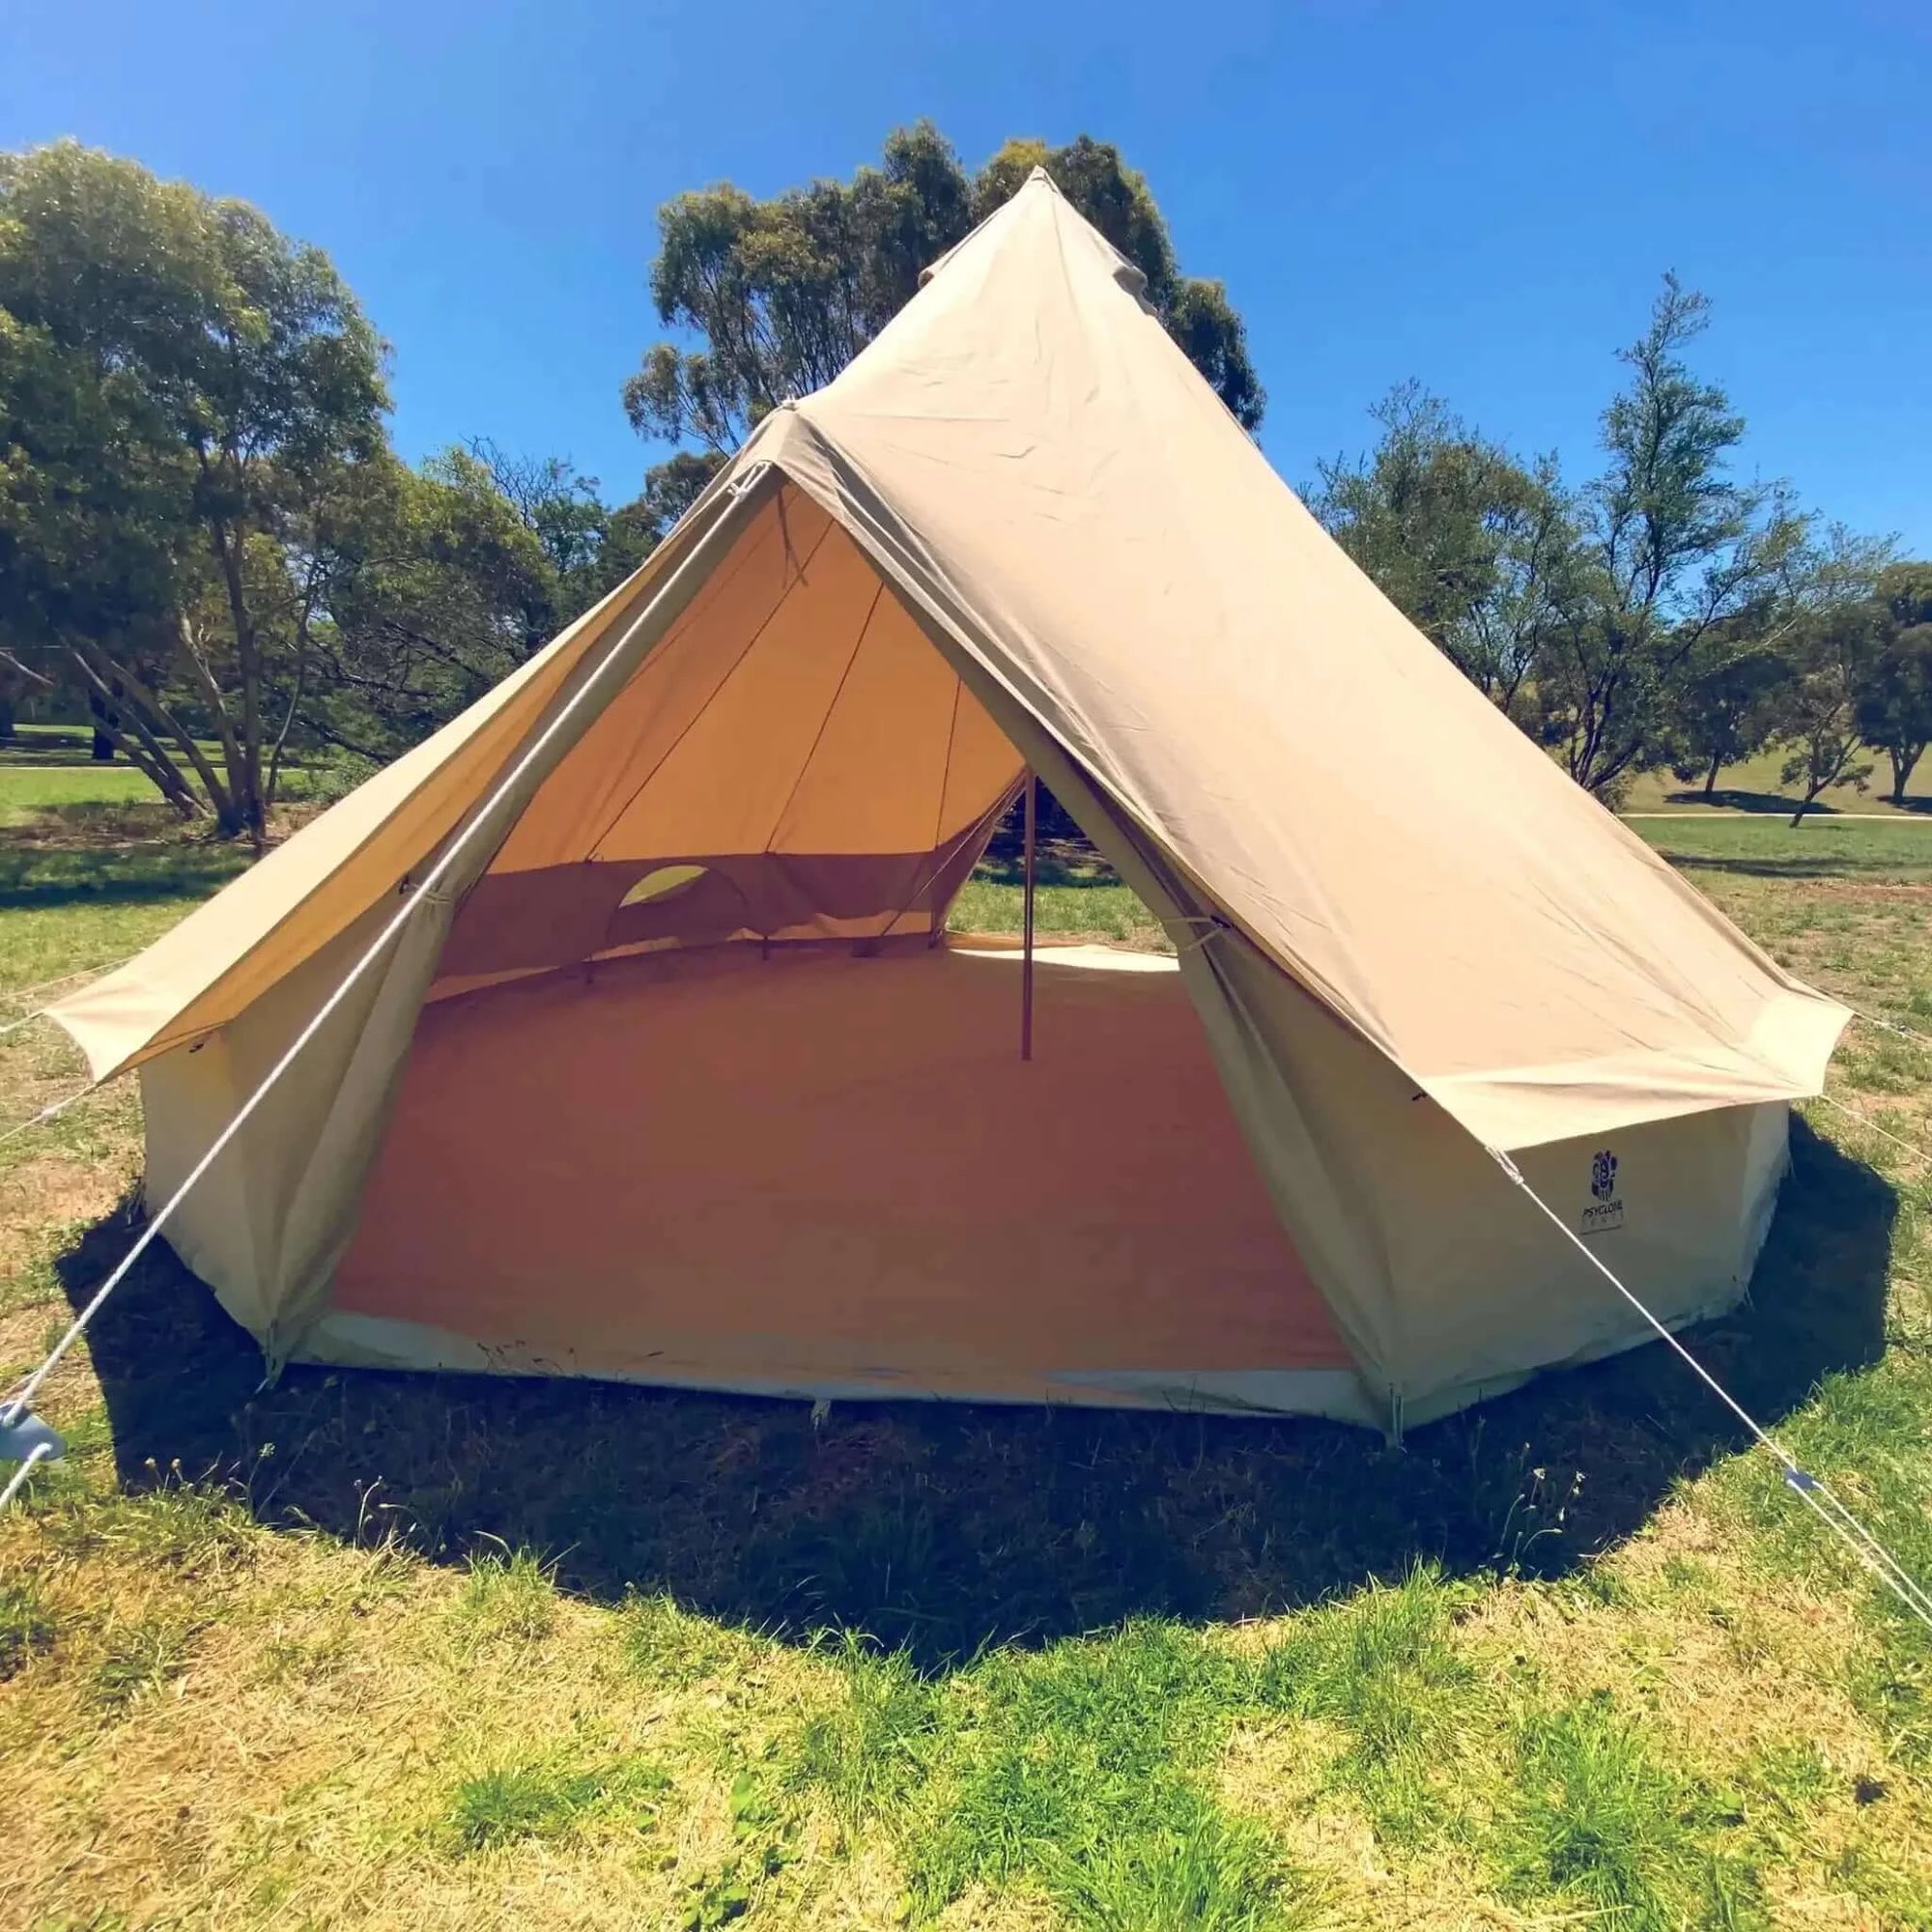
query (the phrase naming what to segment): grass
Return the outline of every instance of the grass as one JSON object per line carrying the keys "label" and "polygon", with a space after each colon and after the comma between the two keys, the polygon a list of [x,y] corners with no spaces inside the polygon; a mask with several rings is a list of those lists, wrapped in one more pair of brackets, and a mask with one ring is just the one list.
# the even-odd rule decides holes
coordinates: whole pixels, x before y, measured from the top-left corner
{"label": "grass", "polygon": [[[1653,1349],[1559,1377],[1412,1435],[1404,1452],[1329,1424],[1024,1409],[791,1406],[621,1387],[295,1370],[265,1391],[253,1348],[165,1253],[136,1271],[43,1400],[74,1449],[0,1525],[0,1749],[25,1794],[0,1842],[6,1922],[51,1924],[1072,1927],[1087,1932],[1298,1926],[1932,1926],[1932,1647],[1833,1548],[1676,1362]],[[1926,1171],[1874,1130],[1932,1141],[1926,1049],[1859,1029],[1806,1125],[1750,1304],[1693,1338],[1700,1354],[1919,1570],[1932,1575],[1932,1260]],[[1914,825],[1644,820],[1637,829],[1792,969],[1893,1021],[1932,1032],[1932,833]],[[27,806],[0,833],[0,992],[120,958],[161,930],[241,862],[157,814],[99,799]],[[129,1238],[124,1201],[139,1167],[137,1096],[113,1089],[0,1151],[0,1378],[26,1368]],[[1156,943],[1143,910],[1071,847],[1048,847],[1041,929]],[[39,1024],[0,1040],[0,1122],[79,1084],[72,1049]],[[1011,926],[1018,886],[1002,852],[961,900],[961,923]]]}
{"label": "grass", "polygon": [[[1781,781],[1785,752],[1772,749],[1721,771],[1712,799],[1704,797],[1701,778],[1688,785],[1667,772],[1643,773],[1633,781],[1624,799],[1624,810],[1635,812],[1719,810],[1789,816],[1802,801],[1798,792]],[[1889,801],[1890,766],[1882,753],[1869,753],[1873,769],[1862,792],[1854,785],[1828,786],[1809,810],[1824,816],[1835,813],[1904,815],[1932,811],[1932,766],[1922,761],[1915,773],[1902,808]]]}

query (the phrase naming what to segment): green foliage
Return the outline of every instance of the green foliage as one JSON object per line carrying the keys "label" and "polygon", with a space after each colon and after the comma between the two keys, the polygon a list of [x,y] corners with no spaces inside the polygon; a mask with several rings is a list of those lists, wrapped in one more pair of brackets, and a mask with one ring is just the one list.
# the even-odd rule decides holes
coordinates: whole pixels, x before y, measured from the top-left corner
{"label": "green foliage", "polygon": [[1883,650],[1884,610],[1870,594],[1883,558],[1883,547],[1860,543],[1842,531],[1833,531],[1832,547],[1816,573],[1816,588],[1793,624],[1791,638],[1792,670],[1775,695],[1771,735],[1788,747],[1780,782],[1801,787],[1801,801],[1791,823],[1796,827],[1818,793],[1834,784],[1864,790],[1873,767],[1858,755],[1863,744],[1860,724],[1861,704]]}
{"label": "green foliage", "polygon": [[1649,758],[1667,763],[1682,781],[1702,778],[1706,796],[1711,796],[1724,768],[1748,758],[1760,751],[1778,727],[1780,703],[1786,698],[1794,668],[1787,654],[1771,643],[1733,644],[1727,636],[1714,630],[1687,662],[1685,678]]}
{"label": "green foliage", "polygon": [[[287,529],[310,514],[340,469],[380,448],[384,389],[379,343],[351,294],[321,251],[290,242],[252,208],[157,180],[141,167],[65,142],[0,158],[0,627],[89,694],[102,727],[181,810],[211,810],[223,830],[262,835],[278,770],[276,711],[299,695],[313,601],[300,572],[284,567]],[[197,729],[219,737],[222,770],[197,747]]]}
{"label": "green foliage", "polygon": [[1865,743],[1885,752],[1892,768],[1891,800],[1901,803],[1916,766],[1932,740],[1932,562],[1894,563],[1879,572],[1872,593],[1873,650],[1859,684],[1855,704],[1857,729]]}
{"label": "green foliage", "polygon": [[1774,707],[1786,689],[1792,628],[1802,614],[1852,595],[1843,539],[1822,545],[1781,488],[1741,482],[1730,473],[1745,429],[1723,390],[1696,376],[1687,357],[1708,322],[1707,300],[1667,276],[1643,336],[1619,354],[1629,377],[1603,415],[1604,470],[1580,489],[1565,485],[1553,456],[1525,467],[1412,384],[1396,388],[1375,412],[1382,433],[1368,458],[1323,466],[1312,504],[1333,533],[1400,608],[1493,699],[1554,750],[1577,783],[1612,799],[1639,769],[1665,764],[1714,777],[1787,723]]}
{"label": "green foliage", "polygon": [[1745,429],[1723,391],[1693,374],[1686,354],[1708,324],[1708,301],[1667,275],[1643,336],[1620,354],[1630,379],[1603,414],[1605,469],[1580,495],[1582,536],[1578,588],[1537,678],[1542,729],[1578,783],[1598,792],[1611,791],[1656,749],[1705,641],[1723,630],[1740,647],[1771,633],[1788,610],[1794,579],[1802,572],[1807,526],[1780,491],[1732,480],[1728,469]]}
{"label": "green foliage", "polygon": [[1034,166],[1044,166],[1072,203],[1144,273],[1149,302],[1244,427],[1259,425],[1265,399],[1247,356],[1243,327],[1220,285],[1180,276],[1166,227],[1146,183],[1112,147],[1082,136],[1061,149],[1031,141],[1010,141],[973,178],[930,122],[890,134],[878,167],[861,167],[848,184],[825,179],[762,201],[728,184],[683,193],[662,207],[651,286],[661,321],[703,339],[696,351],[667,341],[650,348],[623,391],[624,407],[640,434],[727,453],[778,404],[827,384],[917,292],[920,273],[1019,188]]}
{"label": "green foliage", "polygon": [[1324,464],[1310,504],[1344,548],[1410,619],[1506,714],[1519,717],[1533,674],[1551,647],[1577,582],[1577,535],[1573,510],[1549,457],[1527,469],[1456,417],[1441,401],[1411,382],[1395,387],[1371,412],[1383,430],[1374,452],[1356,462]]}
{"label": "green foliage", "polygon": [[[312,531],[309,557],[327,618],[311,632],[319,676],[304,706],[304,722],[321,740],[372,761],[384,762],[463,710],[542,645],[557,626],[561,585],[544,540],[481,459],[453,449],[412,471],[388,457],[369,462],[346,476]],[[530,514],[549,515],[552,506],[537,503]]]}

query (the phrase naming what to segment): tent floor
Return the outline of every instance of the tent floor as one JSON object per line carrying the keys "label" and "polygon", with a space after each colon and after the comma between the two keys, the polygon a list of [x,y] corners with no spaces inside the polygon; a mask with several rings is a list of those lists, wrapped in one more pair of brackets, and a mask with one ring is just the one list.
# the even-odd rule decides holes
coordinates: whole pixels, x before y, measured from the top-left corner
{"label": "tent floor", "polygon": [[1192,1373],[1347,1370],[1350,1358],[1270,1208],[1231,1114],[1173,962],[1093,962],[1093,950],[1039,956],[1033,1062],[1018,1060],[1019,965],[1010,955],[960,949],[776,949],[768,961],[744,945],[618,961],[433,1004],[424,1012],[353,1245],[337,1274],[329,1326],[465,1339],[507,1366],[722,1385],[1020,1397],[1078,1391],[1083,1376],[1182,1387]]}

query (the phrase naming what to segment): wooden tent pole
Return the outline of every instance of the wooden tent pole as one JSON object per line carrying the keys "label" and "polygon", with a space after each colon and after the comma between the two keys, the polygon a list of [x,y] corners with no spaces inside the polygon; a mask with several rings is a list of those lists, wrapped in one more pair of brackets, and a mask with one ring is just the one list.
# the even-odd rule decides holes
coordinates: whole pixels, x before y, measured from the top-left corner
{"label": "wooden tent pole", "polygon": [[1022,1002],[1020,1059],[1025,1062],[1032,1060],[1037,820],[1037,777],[1029,767],[1025,782],[1024,805],[1024,850]]}

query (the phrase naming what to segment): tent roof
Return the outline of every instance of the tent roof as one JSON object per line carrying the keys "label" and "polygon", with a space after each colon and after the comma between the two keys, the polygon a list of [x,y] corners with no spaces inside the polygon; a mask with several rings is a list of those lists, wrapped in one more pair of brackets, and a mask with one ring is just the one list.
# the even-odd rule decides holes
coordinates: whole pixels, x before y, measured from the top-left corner
{"label": "tent roof", "polygon": [[[945,259],[921,294],[831,385],[763,423],[727,474],[770,463],[838,520],[926,630],[973,666],[995,716],[1048,736],[1199,895],[1487,1143],[1519,1147],[1641,1120],[1815,1093],[1845,1012],[1779,969],[1502,716],[1396,611],[1317,524],[1168,337],[1129,267],[1039,173]],[[723,485],[630,583],[477,706],[298,836],[135,962],[56,1009],[103,1075],[221,1022],[359,916],[445,837],[610,628],[637,608],[715,516]]]}

